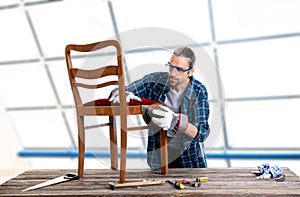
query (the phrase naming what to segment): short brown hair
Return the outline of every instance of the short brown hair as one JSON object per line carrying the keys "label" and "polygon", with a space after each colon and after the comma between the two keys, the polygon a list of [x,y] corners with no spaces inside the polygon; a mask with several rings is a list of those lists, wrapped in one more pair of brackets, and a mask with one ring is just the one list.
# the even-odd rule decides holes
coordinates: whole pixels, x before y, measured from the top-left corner
{"label": "short brown hair", "polygon": [[193,67],[195,62],[195,58],[196,60],[194,52],[192,51],[193,50],[187,47],[180,47],[182,48],[177,48],[173,53],[174,55],[186,58],[188,60],[190,68],[191,67]]}

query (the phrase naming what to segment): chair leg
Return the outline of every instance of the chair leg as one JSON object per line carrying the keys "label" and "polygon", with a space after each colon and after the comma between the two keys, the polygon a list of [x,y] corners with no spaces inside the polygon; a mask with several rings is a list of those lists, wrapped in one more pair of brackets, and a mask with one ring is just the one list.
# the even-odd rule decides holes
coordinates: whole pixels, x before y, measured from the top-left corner
{"label": "chair leg", "polygon": [[109,116],[109,120],[110,124],[109,128],[110,130],[110,149],[111,165],[111,169],[117,170],[118,168],[118,157],[117,140],[116,125],[115,118],[113,116]]}
{"label": "chair leg", "polygon": [[167,132],[165,130],[161,129],[160,132],[160,155],[161,159],[160,157],[161,163],[161,173],[164,174],[168,174],[168,152],[167,143],[168,141],[167,136]]}
{"label": "chair leg", "polygon": [[85,141],[84,124],[84,117],[82,116],[78,116],[77,120],[78,122],[78,174],[79,178],[83,178],[84,164],[85,145]]}
{"label": "chair leg", "polygon": [[120,178],[119,182],[122,183],[126,182],[125,181],[126,171],[126,160],[127,144],[127,132],[125,130],[121,129],[121,150],[120,167]]}

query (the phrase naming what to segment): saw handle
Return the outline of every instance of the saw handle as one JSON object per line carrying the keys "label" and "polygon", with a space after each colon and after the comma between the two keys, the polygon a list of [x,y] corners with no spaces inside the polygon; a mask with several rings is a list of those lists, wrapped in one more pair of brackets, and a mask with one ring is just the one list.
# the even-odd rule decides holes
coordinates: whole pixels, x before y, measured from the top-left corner
{"label": "saw handle", "polygon": [[64,175],[64,179],[75,180],[73,179],[78,179],[79,178],[77,174],[78,173],[68,173]]}

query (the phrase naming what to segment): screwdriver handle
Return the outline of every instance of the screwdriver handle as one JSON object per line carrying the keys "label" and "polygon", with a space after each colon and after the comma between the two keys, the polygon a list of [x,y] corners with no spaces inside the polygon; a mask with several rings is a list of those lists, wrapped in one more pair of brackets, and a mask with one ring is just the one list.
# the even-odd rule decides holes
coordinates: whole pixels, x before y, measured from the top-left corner
{"label": "screwdriver handle", "polygon": [[170,180],[168,180],[166,181],[173,185],[176,189],[184,189],[184,185],[182,183],[178,182],[174,182]]}
{"label": "screwdriver handle", "polygon": [[184,189],[184,185],[183,184],[179,182],[175,182],[175,187],[178,189]]}
{"label": "screwdriver handle", "polygon": [[208,177],[199,177],[201,178],[196,178],[196,181],[199,182],[207,182],[208,181]]}

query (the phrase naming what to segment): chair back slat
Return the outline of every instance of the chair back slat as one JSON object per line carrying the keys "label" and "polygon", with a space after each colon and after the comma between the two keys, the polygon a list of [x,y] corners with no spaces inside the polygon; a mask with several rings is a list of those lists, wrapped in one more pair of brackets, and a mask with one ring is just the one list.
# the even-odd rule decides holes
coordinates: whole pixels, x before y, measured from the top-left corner
{"label": "chair back slat", "polygon": [[118,81],[111,81],[107,82],[99,84],[92,85],[80,83],[74,83],[75,86],[84,88],[89,89],[96,89],[101,88],[112,85],[118,85]]}
{"label": "chair back slat", "polygon": [[76,68],[72,68],[71,70],[71,74],[73,78],[78,78],[91,79],[95,79],[107,76],[114,75],[118,75],[118,67],[114,65],[110,65],[105,67],[91,70],[85,70]]}
{"label": "chair back slat", "polygon": [[106,40],[108,41],[104,41],[95,43],[80,45],[74,44],[70,44],[66,46],[66,51],[75,50],[73,51],[84,52],[90,52],[94,51],[110,46],[115,46],[119,52],[120,50],[121,52],[121,48],[119,42],[115,40]]}

